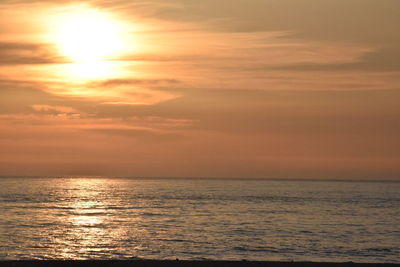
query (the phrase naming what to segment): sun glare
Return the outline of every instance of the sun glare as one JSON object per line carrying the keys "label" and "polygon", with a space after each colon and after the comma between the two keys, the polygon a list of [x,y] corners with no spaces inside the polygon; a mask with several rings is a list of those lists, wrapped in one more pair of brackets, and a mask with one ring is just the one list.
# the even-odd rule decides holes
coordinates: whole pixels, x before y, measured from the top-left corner
{"label": "sun glare", "polygon": [[108,14],[95,9],[83,8],[64,15],[59,18],[57,33],[57,42],[62,54],[75,62],[93,62],[107,60],[122,53],[124,43],[123,40],[122,27],[121,23]]}

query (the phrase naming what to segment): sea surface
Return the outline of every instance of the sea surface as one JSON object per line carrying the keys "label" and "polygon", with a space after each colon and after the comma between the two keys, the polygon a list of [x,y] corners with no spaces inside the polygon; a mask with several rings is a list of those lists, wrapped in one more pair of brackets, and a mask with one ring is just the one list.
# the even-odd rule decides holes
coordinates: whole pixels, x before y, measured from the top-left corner
{"label": "sea surface", "polygon": [[187,259],[243,260],[328,261],[380,262],[400,263],[400,183],[390,182],[291,181],[262,180],[164,179],[80,178],[8,178],[0,178],[0,260],[29,259]]}

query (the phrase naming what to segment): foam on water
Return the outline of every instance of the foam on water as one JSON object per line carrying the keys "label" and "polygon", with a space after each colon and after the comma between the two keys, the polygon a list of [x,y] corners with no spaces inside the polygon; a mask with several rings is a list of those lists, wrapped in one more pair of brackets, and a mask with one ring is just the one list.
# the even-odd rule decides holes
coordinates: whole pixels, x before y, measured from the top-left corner
{"label": "foam on water", "polygon": [[138,258],[161,259],[188,259],[265,260],[387,262],[400,263],[400,183],[372,182],[274,181],[268,180],[150,179],[62,178],[0,178],[0,259],[134,259]]}

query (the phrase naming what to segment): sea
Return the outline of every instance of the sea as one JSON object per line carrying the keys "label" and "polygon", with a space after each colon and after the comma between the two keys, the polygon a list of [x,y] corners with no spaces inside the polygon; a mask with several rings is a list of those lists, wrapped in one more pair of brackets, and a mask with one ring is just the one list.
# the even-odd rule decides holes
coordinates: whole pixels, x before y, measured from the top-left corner
{"label": "sea", "polygon": [[69,178],[45,178],[1,177],[0,182],[0,260],[52,260],[117,259],[128,260],[151,259],[293,261],[396,263],[400,263],[400,182],[359,181],[325,181],[240,179],[188,179],[79,177]]}

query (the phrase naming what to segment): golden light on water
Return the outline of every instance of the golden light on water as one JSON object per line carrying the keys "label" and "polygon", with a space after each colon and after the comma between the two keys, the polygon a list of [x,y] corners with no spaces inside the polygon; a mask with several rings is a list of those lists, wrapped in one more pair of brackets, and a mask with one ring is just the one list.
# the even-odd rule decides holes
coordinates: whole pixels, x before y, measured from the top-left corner
{"label": "golden light on water", "polygon": [[108,13],[102,12],[98,10],[85,7],[81,7],[62,15],[57,19],[55,36],[57,45],[62,55],[77,63],[88,62],[93,62],[105,60],[119,56],[123,53],[125,43],[123,36],[123,24]]}

